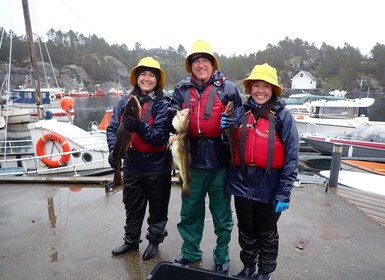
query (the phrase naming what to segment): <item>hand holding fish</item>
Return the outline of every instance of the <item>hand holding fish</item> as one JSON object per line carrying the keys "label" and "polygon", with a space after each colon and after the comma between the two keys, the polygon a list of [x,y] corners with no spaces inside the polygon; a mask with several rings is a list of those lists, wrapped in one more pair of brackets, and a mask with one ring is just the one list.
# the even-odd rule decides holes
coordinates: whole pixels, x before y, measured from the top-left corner
{"label": "hand holding fish", "polygon": [[221,129],[224,130],[231,127],[234,123],[234,119],[232,117],[228,116],[228,114],[224,112],[221,115]]}
{"label": "hand holding fish", "polygon": [[136,131],[136,130],[138,126],[140,121],[139,118],[133,117],[135,116],[128,115],[126,116],[124,116],[122,121],[124,128],[130,131]]}

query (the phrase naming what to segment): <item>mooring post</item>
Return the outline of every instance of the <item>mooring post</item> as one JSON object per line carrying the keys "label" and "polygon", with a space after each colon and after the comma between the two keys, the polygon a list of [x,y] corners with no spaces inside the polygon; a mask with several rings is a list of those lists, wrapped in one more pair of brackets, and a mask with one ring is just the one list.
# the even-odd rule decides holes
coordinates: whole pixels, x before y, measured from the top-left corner
{"label": "mooring post", "polygon": [[342,144],[335,143],[333,146],[332,158],[331,163],[330,172],[329,183],[329,187],[337,187],[338,183],[338,179],[340,167],[341,159],[342,154],[343,146]]}

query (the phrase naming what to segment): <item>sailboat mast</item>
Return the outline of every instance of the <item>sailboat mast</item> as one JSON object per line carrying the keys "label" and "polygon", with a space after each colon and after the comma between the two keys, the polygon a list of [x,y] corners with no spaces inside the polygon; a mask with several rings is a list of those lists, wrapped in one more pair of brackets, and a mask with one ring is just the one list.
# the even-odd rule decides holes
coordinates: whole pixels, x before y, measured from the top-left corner
{"label": "sailboat mast", "polygon": [[41,98],[40,85],[38,74],[36,58],[34,45],[33,40],[33,36],[30,18],[28,0],[22,0],[22,4],[23,8],[25,25],[29,56],[30,60],[32,76],[32,82],[34,86],[36,103],[38,115],[40,120],[44,119],[44,109]]}

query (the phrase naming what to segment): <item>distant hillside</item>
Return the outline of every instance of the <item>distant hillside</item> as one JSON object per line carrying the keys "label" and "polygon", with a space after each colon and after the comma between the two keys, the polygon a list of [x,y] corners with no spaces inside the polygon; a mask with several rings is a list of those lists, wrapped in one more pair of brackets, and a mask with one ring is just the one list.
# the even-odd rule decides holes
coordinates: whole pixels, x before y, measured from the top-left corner
{"label": "distant hillside", "polygon": [[[308,71],[317,78],[318,91],[326,93],[332,90],[345,90],[353,94],[357,92],[362,80],[362,91],[377,94],[383,93],[385,85],[385,45],[378,44],[373,47],[370,57],[364,56],[356,49],[347,44],[342,48],[335,48],[324,43],[319,49],[298,38],[293,40],[286,37],[275,45],[268,45],[266,49],[246,56],[218,56],[221,71],[242,90],[241,82],[248,74],[254,65],[266,62],[277,68],[280,82],[284,88],[284,93],[290,93],[291,78],[301,70]],[[167,74],[166,89],[173,89],[177,82],[184,78],[187,74],[184,68],[185,47],[180,44],[176,51],[172,46],[167,49],[144,49],[138,42],[132,50],[128,49],[126,45],[108,44],[105,40],[94,35],[87,37],[72,31],[65,33],[51,29],[47,32],[48,42],[36,42],[36,49],[40,51],[39,44],[43,44],[42,50],[49,49],[49,55],[43,52],[43,58],[38,55],[41,83],[44,87],[47,81],[52,84],[57,80],[61,86],[68,88],[75,87],[82,80],[87,88],[91,91],[95,89],[95,84],[101,84],[106,89],[112,85],[122,84],[126,88],[130,87],[129,80],[129,71],[144,56],[152,56],[156,57]],[[13,42],[11,83],[13,87],[17,87],[24,83],[29,74],[29,64],[27,46],[24,38],[13,35]],[[9,53],[10,36],[6,33],[0,55],[0,80],[4,80]],[[48,81],[44,76],[45,71],[49,77]],[[55,69],[51,70],[50,59]]]}

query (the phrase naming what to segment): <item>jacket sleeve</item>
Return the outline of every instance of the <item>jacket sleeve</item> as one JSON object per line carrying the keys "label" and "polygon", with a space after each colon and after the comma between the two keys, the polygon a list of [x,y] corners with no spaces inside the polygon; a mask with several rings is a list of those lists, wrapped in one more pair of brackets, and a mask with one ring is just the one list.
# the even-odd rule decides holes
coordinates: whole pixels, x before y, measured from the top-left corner
{"label": "jacket sleeve", "polygon": [[223,89],[223,96],[222,100],[224,101],[224,104],[226,104],[230,101],[233,101],[234,103],[234,107],[235,109],[241,106],[242,104],[242,96],[238,90],[232,82],[228,80],[225,80],[223,86],[222,91]]}
{"label": "jacket sleeve", "polygon": [[290,202],[290,197],[292,188],[297,177],[298,172],[299,154],[299,137],[296,125],[293,117],[290,113],[287,108],[284,108],[281,114],[282,118],[282,124],[281,139],[284,147],[285,153],[284,168],[283,166],[279,182],[279,187],[277,190],[275,198],[278,201]]}

